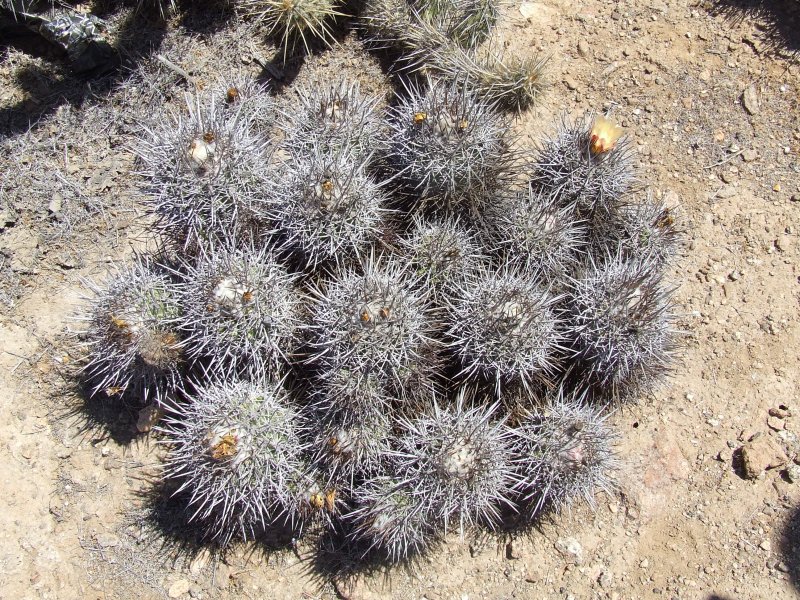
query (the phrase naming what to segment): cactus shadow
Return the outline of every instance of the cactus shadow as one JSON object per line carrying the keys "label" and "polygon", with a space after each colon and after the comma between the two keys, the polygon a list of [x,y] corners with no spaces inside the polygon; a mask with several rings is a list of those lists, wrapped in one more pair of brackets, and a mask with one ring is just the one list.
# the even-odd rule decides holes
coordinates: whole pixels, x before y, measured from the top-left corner
{"label": "cactus shadow", "polygon": [[789,580],[795,589],[800,590],[800,505],[796,505],[790,512],[788,519],[787,519],[781,532],[778,545],[784,561],[788,567],[788,574]]}
{"label": "cactus shadow", "polygon": [[765,32],[767,50],[774,53],[785,51],[795,55],[800,54],[800,4],[795,0],[714,0],[711,10],[712,14],[721,16],[733,24],[738,25],[749,19],[756,19],[763,24],[760,28]]}
{"label": "cactus shadow", "polygon": [[[400,562],[393,562],[383,553],[372,548],[366,543],[352,539],[346,523],[338,522],[316,536],[310,553],[303,557],[305,572],[320,588],[333,584],[340,596],[347,597],[361,579],[379,577],[385,584],[389,584],[391,573],[399,569],[412,576],[418,573],[425,562],[423,555],[411,556]],[[431,553],[435,553],[436,549],[430,548]]]}

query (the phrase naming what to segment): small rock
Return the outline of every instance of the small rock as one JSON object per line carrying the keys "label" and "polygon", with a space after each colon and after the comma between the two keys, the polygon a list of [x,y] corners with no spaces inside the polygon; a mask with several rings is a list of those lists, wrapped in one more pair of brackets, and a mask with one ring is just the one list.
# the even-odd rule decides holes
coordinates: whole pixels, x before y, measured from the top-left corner
{"label": "small rock", "polygon": [[789,566],[785,563],[785,562],[781,561],[776,566],[777,570],[784,573],[788,573],[790,570]]}
{"label": "small rock", "polygon": [[784,429],[784,421],[777,417],[772,416],[767,419],[767,425],[775,431],[780,431]]}
{"label": "small rock", "polygon": [[563,81],[566,86],[570,91],[574,91],[577,90],[578,86],[577,82],[572,78],[568,76],[566,77],[565,77]]}
{"label": "small rock", "polygon": [[60,193],[55,193],[52,198],[48,206],[48,211],[52,214],[57,214],[61,212],[63,202],[63,198]]}
{"label": "small rock", "polygon": [[750,86],[742,93],[742,103],[746,111],[751,115],[757,115],[760,109],[756,90],[754,86]]}
{"label": "small rock", "polygon": [[543,7],[539,3],[531,2],[522,2],[519,8],[520,14],[526,19],[530,19],[539,16],[543,14]]}
{"label": "small rock", "polygon": [[749,163],[755,161],[758,157],[757,151],[752,148],[748,148],[743,151],[741,155],[744,162]]}
{"label": "small rock", "polygon": [[176,599],[189,592],[191,586],[190,582],[186,579],[179,579],[170,586],[168,590],[168,594],[169,598]]}
{"label": "small rock", "polygon": [[589,56],[590,49],[589,44],[585,40],[581,39],[578,43],[577,49],[580,56],[585,57]]}
{"label": "small rock", "polygon": [[161,410],[156,405],[147,405],[139,411],[136,425],[137,429],[140,433],[145,433],[149,432],[162,416]]}
{"label": "small rock", "polygon": [[189,567],[190,573],[193,575],[198,575],[207,565],[211,557],[211,552],[207,549],[202,549],[192,560]]}
{"label": "small rock", "polygon": [[95,536],[95,540],[101,548],[109,548],[117,546],[119,543],[119,538],[115,535],[111,533],[100,533]]}
{"label": "small rock", "polygon": [[759,544],[759,548],[768,552],[771,551],[771,544],[770,540],[766,539]]}
{"label": "small rock", "polygon": [[579,542],[574,538],[569,537],[567,538],[560,538],[556,541],[555,546],[556,550],[559,551],[566,560],[577,565],[582,564],[583,560],[583,549]]}
{"label": "small rock", "polygon": [[649,560],[645,558],[640,563],[640,567],[643,569],[647,569],[649,566]]}
{"label": "small rock", "polygon": [[704,82],[708,82],[711,78],[711,74],[710,70],[706,69],[702,71],[701,71],[699,75],[700,80]]}
{"label": "small rock", "polygon": [[785,407],[785,405],[780,405],[782,406],[770,408],[768,412],[770,416],[776,417],[782,419],[792,415],[788,408]]}
{"label": "small rock", "polygon": [[717,454],[717,459],[721,462],[725,462],[725,463],[729,462],[732,458],[732,453],[730,449],[726,448],[722,450]]}
{"label": "small rock", "polygon": [[784,235],[779,237],[775,241],[775,247],[781,252],[788,252],[791,248],[791,237]]}
{"label": "small rock", "polygon": [[745,476],[749,479],[754,479],[759,477],[761,473],[769,469],[779,467],[787,463],[788,458],[781,448],[767,436],[762,435],[743,445],[741,449],[743,467]]}
{"label": "small rock", "polygon": [[726,185],[716,191],[715,196],[721,199],[728,199],[734,197],[738,193],[736,189],[733,185]]}
{"label": "small rock", "polygon": [[787,468],[786,472],[786,476],[789,482],[793,484],[800,481],[800,465],[792,464]]}

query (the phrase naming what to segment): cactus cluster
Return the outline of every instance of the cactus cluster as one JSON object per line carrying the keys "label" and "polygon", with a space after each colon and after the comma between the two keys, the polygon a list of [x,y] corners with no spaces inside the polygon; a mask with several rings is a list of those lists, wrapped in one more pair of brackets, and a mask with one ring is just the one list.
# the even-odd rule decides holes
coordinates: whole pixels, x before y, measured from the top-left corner
{"label": "cactus cluster", "polygon": [[[370,97],[349,83],[299,90],[296,110],[282,109],[256,84],[224,82],[187,100],[188,112],[174,117],[158,116],[136,143],[145,198],[164,245],[160,260],[142,258],[96,290],[89,314],[87,378],[92,394],[160,404],[167,415],[159,431],[169,450],[164,477],[186,501],[191,516],[211,540],[250,539],[277,525],[344,536],[354,546],[397,562],[432,548],[447,532],[499,527],[516,512],[528,523],[539,514],[613,489],[617,437],[607,420],[609,404],[633,400],[655,388],[669,369],[677,347],[669,286],[663,282],[664,268],[676,255],[680,237],[674,211],[638,188],[631,142],[605,115],[561,122],[527,165],[518,159],[496,99],[445,76],[406,84],[393,99]],[[410,18],[447,35],[447,51],[433,38],[425,52],[471,51],[488,36],[497,13],[492,0],[419,1],[370,19],[370,28],[405,27],[390,20]]]}

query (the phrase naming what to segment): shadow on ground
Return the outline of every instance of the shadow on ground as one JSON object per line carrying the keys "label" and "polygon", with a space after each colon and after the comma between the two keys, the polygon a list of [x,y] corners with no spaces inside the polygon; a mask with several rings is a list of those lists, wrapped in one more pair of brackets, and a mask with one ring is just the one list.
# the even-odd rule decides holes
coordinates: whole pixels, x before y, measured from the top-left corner
{"label": "shadow on ground", "polygon": [[778,53],[787,52],[797,55],[800,53],[800,1],[796,0],[714,0],[712,13],[721,15],[736,25],[747,19],[756,19],[758,28],[766,34],[768,50]]}

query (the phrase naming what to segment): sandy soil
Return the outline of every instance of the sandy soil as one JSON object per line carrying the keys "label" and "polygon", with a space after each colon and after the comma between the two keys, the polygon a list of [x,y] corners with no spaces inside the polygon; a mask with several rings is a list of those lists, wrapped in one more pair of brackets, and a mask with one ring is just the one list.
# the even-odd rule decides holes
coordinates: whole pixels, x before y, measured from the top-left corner
{"label": "sandy soil", "polygon": [[[3,441],[0,471],[4,498],[0,518],[0,596],[8,598],[429,598],[634,598],[763,599],[800,597],[800,475],[791,465],[800,452],[798,272],[800,191],[800,65],[788,50],[800,43],[782,12],[776,29],[765,16],[736,22],[689,0],[634,2],[544,0],[509,6],[502,32],[510,51],[550,53],[551,92],[517,124],[524,144],[549,132],[555,114],[610,108],[632,135],[642,158],[641,177],[655,195],[681,203],[687,235],[685,254],[670,274],[676,285],[686,348],[673,378],[654,396],[617,412],[612,419],[624,435],[619,494],[599,498],[596,512],[583,507],[547,520],[527,537],[508,540],[453,539],[415,568],[327,581],[301,544],[296,552],[242,545],[221,556],[190,545],[170,528],[169,508],[146,494],[162,450],[150,438],[135,435],[135,414],[84,402],[69,378],[73,357],[65,338],[83,291],[81,277],[101,278],[111,265],[146,245],[128,147],[138,112],[152,104],[178,103],[187,85],[145,51],[148,41],[160,42],[159,52],[189,72],[197,85],[207,85],[221,68],[257,76],[273,51],[246,27],[232,24],[198,27],[176,20],[166,32],[126,30],[141,68],[109,81],[85,83],[72,79],[46,50],[15,42],[0,48],[0,291],[0,437]],[[380,66],[349,36],[338,47],[281,72],[283,84],[326,80],[341,70],[358,74],[367,89],[375,88]],[[755,465],[757,478],[747,479],[744,460]]]}

